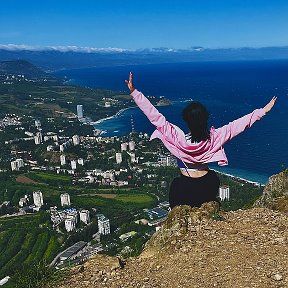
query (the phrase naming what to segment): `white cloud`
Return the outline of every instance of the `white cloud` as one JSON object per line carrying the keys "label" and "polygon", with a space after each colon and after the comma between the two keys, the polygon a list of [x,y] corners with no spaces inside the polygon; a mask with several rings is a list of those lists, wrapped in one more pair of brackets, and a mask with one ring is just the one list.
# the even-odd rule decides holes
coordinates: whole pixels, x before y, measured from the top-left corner
{"label": "white cloud", "polygon": [[129,50],[121,48],[110,48],[112,47],[104,48],[85,47],[71,46],[36,46],[26,45],[6,44],[0,44],[0,49],[4,50],[13,51],[25,50],[26,51],[49,51],[70,52],[78,52],[87,53],[108,52],[116,52],[120,53],[122,52],[129,51]]}

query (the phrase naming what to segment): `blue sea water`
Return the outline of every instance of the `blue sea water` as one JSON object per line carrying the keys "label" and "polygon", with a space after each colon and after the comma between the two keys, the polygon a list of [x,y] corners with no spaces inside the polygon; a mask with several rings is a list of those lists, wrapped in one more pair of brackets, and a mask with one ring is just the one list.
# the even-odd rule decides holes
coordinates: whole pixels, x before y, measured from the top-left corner
{"label": "blue sea water", "polygon": [[[226,124],[231,121],[264,106],[275,95],[279,97],[273,110],[260,121],[225,145],[225,150],[230,164],[223,168],[213,164],[212,166],[218,170],[254,181],[265,183],[270,175],[280,172],[283,168],[288,166],[288,60],[266,61],[209,62],[158,64],[65,70],[54,73],[59,76],[66,76],[70,79],[69,83],[84,86],[127,91],[124,81],[128,76],[129,71],[133,71],[135,87],[148,96],[164,96],[173,101],[173,105],[159,108],[169,121],[179,126],[185,131],[185,124],[181,118],[181,111],[191,99],[201,101],[208,109],[210,113],[210,125],[216,128]],[[135,130],[150,133],[155,129],[137,107],[125,111],[116,117],[98,124],[97,128],[106,131],[106,136],[127,134],[131,131],[130,120],[133,114]]]}

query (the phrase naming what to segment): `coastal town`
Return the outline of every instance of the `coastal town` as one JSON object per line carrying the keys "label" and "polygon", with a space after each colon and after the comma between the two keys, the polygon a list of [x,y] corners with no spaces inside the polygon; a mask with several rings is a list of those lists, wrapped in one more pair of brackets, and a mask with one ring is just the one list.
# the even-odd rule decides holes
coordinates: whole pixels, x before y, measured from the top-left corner
{"label": "coastal town", "polygon": [[[171,180],[179,174],[176,163],[176,158],[169,153],[158,140],[150,141],[147,134],[134,129],[133,117],[129,123],[130,133],[124,136],[107,137],[101,130],[95,128],[86,104],[68,100],[69,110],[62,111],[57,107],[53,113],[39,113],[29,114],[9,113],[3,114],[0,123],[2,148],[0,152],[0,165],[2,184],[0,188],[0,232],[6,233],[1,248],[9,237],[13,236],[8,248],[3,255],[0,278],[6,276],[12,264],[17,266],[17,257],[10,264],[9,260],[14,252],[22,250],[20,254],[27,263],[44,260],[51,266],[60,268],[82,262],[94,255],[100,253],[111,255],[117,255],[122,258],[138,255],[142,250],[145,243],[161,226],[169,214],[168,192]],[[261,187],[255,183],[249,183],[244,179],[219,174],[221,185],[219,192],[219,198],[224,209],[235,209],[248,203],[250,198],[261,193]],[[98,123],[131,106],[128,100],[118,100],[110,96],[110,92],[105,92],[99,102],[105,113]],[[15,77],[3,78],[4,87],[13,86],[17,82],[32,85],[27,78],[15,74]],[[38,97],[28,94],[28,98],[33,100],[35,108],[42,107],[44,102],[53,103],[57,97]],[[38,85],[48,85],[44,78]],[[160,105],[166,105],[168,101],[161,99]],[[24,242],[28,249],[20,249]]]}

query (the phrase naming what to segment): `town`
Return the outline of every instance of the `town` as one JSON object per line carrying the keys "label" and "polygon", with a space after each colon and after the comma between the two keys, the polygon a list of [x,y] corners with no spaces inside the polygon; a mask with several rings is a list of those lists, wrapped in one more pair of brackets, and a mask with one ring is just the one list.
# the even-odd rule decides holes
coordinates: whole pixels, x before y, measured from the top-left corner
{"label": "town", "polygon": [[[97,253],[116,255],[122,258],[139,255],[145,243],[161,226],[170,211],[168,199],[169,187],[173,178],[179,175],[175,159],[158,140],[149,141],[148,135],[134,129],[134,120],[131,115],[129,135],[108,137],[92,125],[97,121],[111,117],[134,104],[127,95],[111,91],[91,89],[59,84],[55,79],[50,79],[44,75],[42,79],[25,77],[16,74],[8,77],[3,77],[0,87],[5,94],[3,108],[0,114],[0,180],[0,249],[1,253],[0,268],[0,278],[9,275],[10,270],[42,261],[52,266],[59,268],[81,262]],[[221,186],[219,190],[219,198],[223,209],[228,210],[242,208],[263,192],[261,187],[220,173]],[[161,98],[159,102],[155,97],[150,97],[155,105],[167,105],[167,101]],[[11,101],[14,95],[18,95],[12,106]]]}
{"label": "town", "polygon": [[[90,241],[77,241],[60,253],[53,259],[52,264],[61,266],[81,261],[95,253],[104,252],[117,253],[124,256],[135,254],[132,243],[134,237],[142,245],[158,229],[166,218],[170,209],[167,197],[167,190],[171,173],[176,175],[176,159],[162,149],[159,143],[150,144],[147,134],[133,132],[133,122],[130,135],[121,137],[101,137],[101,131],[93,129],[93,135],[82,135],[79,128],[79,134],[65,135],[65,130],[46,130],[42,125],[40,119],[29,119],[26,123],[19,117],[15,115],[7,115],[2,121],[2,129],[13,127],[17,131],[21,131],[22,137],[6,140],[5,145],[10,145],[10,168],[19,183],[26,184],[50,179],[50,185],[54,180],[59,190],[71,190],[71,186],[77,188],[85,185],[87,192],[94,188],[94,193],[77,194],[86,199],[97,196],[107,200],[131,198],[131,203],[144,200],[142,204],[130,215],[128,223],[113,223],[116,219],[108,219],[111,214],[105,215],[105,209],[96,206],[85,205],[85,200],[82,206],[72,200],[68,192],[58,194],[59,199],[54,198],[52,202],[48,193],[42,189],[33,191],[25,194],[18,199],[18,204],[11,209],[11,203],[7,201],[3,202],[2,206],[10,207],[11,215],[7,214],[1,217],[21,216],[42,211],[49,212],[52,229],[61,234],[78,233],[95,221],[98,229],[91,236]],[[84,116],[83,105],[77,105],[75,117],[69,117],[70,125],[88,125]],[[229,187],[220,187],[219,195],[222,201],[229,198]],[[166,169],[166,174],[159,177],[157,170]],[[123,224],[127,226],[125,230],[121,229]],[[113,237],[104,237],[112,233]],[[54,119],[46,119],[51,123]],[[75,197],[75,189],[71,193]],[[47,193],[49,201],[45,201]],[[172,171],[169,176],[167,169]],[[126,244],[129,238],[130,246]],[[112,230],[110,224],[110,220],[112,221]],[[147,208],[144,202],[148,203]],[[135,225],[139,227],[135,230]]]}

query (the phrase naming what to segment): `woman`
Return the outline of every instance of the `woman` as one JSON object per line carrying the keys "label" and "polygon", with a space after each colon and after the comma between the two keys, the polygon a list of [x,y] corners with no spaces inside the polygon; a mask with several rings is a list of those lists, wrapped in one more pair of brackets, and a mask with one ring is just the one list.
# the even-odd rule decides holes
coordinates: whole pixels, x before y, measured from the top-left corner
{"label": "woman", "polygon": [[209,115],[206,109],[201,103],[193,101],[183,111],[182,115],[188,127],[189,131],[186,135],[180,128],[173,124],[169,123],[166,119],[150,102],[142,93],[136,90],[133,84],[132,74],[130,71],[129,80],[125,80],[135,102],[144,113],[156,129],[151,136],[150,140],[159,138],[170,152],[177,157],[177,161],[181,174],[172,181],[169,194],[169,200],[171,209],[178,205],[187,205],[200,207],[204,202],[217,201],[218,192],[220,183],[216,173],[208,168],[208,163],[217,162],[221,166],[227,165],[228,161],[223,148],[224,144],[253,124],[271,110],[274,105],[277,98],[274,96],[268,104],[263,108],[255,110],[251,113],[231,122],[224,126],[216,129],[212,126],[210,130],[207,128]]}

